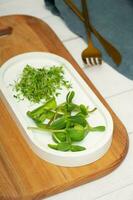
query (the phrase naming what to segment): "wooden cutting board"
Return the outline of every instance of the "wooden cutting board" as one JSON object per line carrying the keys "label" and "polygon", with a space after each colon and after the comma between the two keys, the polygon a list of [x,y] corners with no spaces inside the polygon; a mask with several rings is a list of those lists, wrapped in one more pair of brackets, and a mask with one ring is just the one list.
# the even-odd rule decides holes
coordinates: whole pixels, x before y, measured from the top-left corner
{"label": "wooden cutting board", "polygon": [[9,26],[13,28],[12,34],[0,37],[0,64],[4,63],[8,59],[21,53],[33,51],[41,51],[54,53],[67,59],[73,66],[106,107],[112,116],[114,124],[114,130],[113,141],[110,149],[104,157],[93,163],[82,167],[69,168],[56,166],[42,160],[33,153],[22,136],[17,126],[2,101],[0,101],[0,200],[15,199],[22,200],[40,199],[55,194],[74,187],[94,180],[107,174],[114,170],[122,161],[126,155],[128,148],[128,136],[125,128],[121,122],[100,94],[75,61],[49,26],[39,19],[33,17],[20,15],[10,16],[0,17],[0,25]]}

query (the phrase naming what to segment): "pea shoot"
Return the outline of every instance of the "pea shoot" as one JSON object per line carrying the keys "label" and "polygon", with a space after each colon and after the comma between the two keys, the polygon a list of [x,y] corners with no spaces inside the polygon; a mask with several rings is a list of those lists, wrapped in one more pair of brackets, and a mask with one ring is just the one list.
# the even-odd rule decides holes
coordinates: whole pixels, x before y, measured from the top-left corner
{"label": "pea shoot", "polygon": [[[28,111],[27,114],[34,121],[36,125],[36,127],[29,127],[29,129],[35,130],[46,131],[50,133],[54,142],[54,144],[48,144],[49,147],[55,150],[60,151],[71,151],[73,152],[84,151],[86,148],[77,144],[77,142],[84,140],[89,132],[95,132],[93,131],[104,132],[105,130],[105,126],[99,126],[93,127],[88,123],[87,119],[90,114],[96,110],[96,108],[95,107],[92,111],[86,106],[82,104],[78,105],[73,102],[73,99],[75,95],[74,91],[72,91],[68,93],[66,97],[66,101],[57,106],[56,99],[52,98],[43,105],[32,111]],[[49,120],[47,123],[45,122]],[[74,144],[76,141],[76,145]]]}

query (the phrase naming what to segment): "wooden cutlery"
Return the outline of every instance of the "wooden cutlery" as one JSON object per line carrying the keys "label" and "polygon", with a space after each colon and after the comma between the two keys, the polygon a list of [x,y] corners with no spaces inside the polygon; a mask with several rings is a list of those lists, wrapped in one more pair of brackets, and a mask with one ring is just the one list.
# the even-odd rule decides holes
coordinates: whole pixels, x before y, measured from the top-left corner
{"label": "wooden cutlery", "polygon": [[[106,51],[108,55],[112,58],[114,62],[118,65],[121,63],[122,57],[119,51],[109,42],[96,30],[92,24],[91,23],[89,18],[87,24],[88,27],[88,31],[91,31],[99,41],[102,45]],[[79,10],[75,4],[70,0],[65,0],[65,2],[72,10],[80,19],[81,21],[85,22],[85,19],[83,15]]]}

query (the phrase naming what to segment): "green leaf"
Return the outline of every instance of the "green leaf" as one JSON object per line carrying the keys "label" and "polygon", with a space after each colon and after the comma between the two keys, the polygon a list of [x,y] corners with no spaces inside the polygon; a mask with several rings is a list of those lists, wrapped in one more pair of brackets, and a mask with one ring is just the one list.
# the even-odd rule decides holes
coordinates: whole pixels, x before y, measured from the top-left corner
{"label": "green leaf", "polygon": [[48,144],[48,145],[51,149],[58,150],[58,149],[56,144]]}
{"label": "green leaf", "polygon": [[59,143],[57,146],[57,149],[61,151],[69,151],[71,146],[69,146],[71,145],[65,142],[61,142],[63,143]]}
{"label": "green leaf", "polygon": [[[42,121],[43,120],[39,120],[39,117],[42,115],[45,115],[47,110],[51,110],[56,108],[57,105],[56,102],[55,98],[53,98],[51,99],[41,106],[40,106],[37,108],[31,111],[28,111],[27,114],[30,118],[35,119],[37,120],[38,118],[38,121]],[[48,114],[47,112],[47,116],[43,116],[44,119],[47,118]]]}
{"label": "green leaf", "polygon": [[64,129],[66,126],[67,120],[66,116],[64,116],[58,119],[53,122],[52,123],[50,126],[50,128],[56,130],[60,129]]}
{"label": "green leaf", "polygon": [[87,149],[86,148],[82,146],[76,145],[71,145],[70,150],[73,152],[83,151]]}
{"label": "green leaf", "polygon": [[79,128],[74,128],[76,127],[67,129],[67,131],[69,134],[72,141],[80,141],[84,139],[86,135],[85,136],[85,131],[83,127],[81,129],[81,125],[79,130]]}
{"label": "green leaf", "polygon": [[85,107],[85,105],[81,104],[80,107],[81,113],[86,116],[88,115],[88,109],[89,108]]}
{"label": "green leaf", "polygon": [[66,97],[66,101],[68,104],[71,103],[73,98],[74,98],[75,94],[75,93],[76,92],[72,91],[68,93]]}
{"label": "green leaf", "polygon": [[60,132],[62,131],[54,133],[52,135],[53,140],[58,143],[63,142],[67,141],[66,140],[66,133],[64,132]]}
{"label": "green leaf", "polygon": [[70,118],[69,119],[72,123],[82,125],[84,128],[87,124],[87,122],[84,115],[80,114],[77,115],[68,117]]}
{"label": "green leaf", "polygon": [[48,144],[49,147],[53,149],[65,152],[65,151],[69,151],[71,146],[69,146],[71,145],[65,142],[63,142],[61,143],[54,145],[56,144]]}
{"label": "green leaf", "polygon": [[69,112],[75,111],[77,109],[77,105],[72,103],[68,103],[70,104],[66,104],[66,111]]}
{"label": "green leaf", "polygon": [[56,109],[57,105],[55,98],[53,98],[51,99],[45,103],[44,107],[47,111],[48,110]]}

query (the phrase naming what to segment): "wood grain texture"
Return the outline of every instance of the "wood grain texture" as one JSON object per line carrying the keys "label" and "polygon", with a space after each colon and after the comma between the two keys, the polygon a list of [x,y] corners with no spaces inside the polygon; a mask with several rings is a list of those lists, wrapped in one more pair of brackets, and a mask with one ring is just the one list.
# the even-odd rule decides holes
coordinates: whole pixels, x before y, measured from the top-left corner
{"label": "wood grain texture", "polygon": [[0,200],[14,199],[23,200],[40,199],[60,192],[85,183],[99,178],[113,171],[122,161],[126,155],[128,148],[128,138],[126,130],[124,126],[99,93],[66,49],[49,26],[42,21],[34,17],[19,15],[0,17],[0,22],[6,26],[11,26],[13,30],[12,34],[4,37],[0,37],[0,64],[4,63],[8,59],[21,53],[33,51],[41,51],[54,53],[67,59],[73,66],[107,108],[112,116],[114,124],[114,130],[113,141],[111,147],[104,157],[93,163],[85,166],[72,168],[56,166],[42,160],[34,154],[22,136],[17,126],[2,101],[0,99]]}

